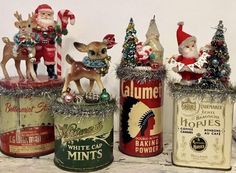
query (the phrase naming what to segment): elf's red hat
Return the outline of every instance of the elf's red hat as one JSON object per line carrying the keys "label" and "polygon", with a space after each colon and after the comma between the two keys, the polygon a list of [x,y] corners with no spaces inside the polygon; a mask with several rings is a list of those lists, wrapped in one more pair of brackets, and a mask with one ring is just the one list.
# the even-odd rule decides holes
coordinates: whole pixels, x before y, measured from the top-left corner
{"label": "elf's red hat", "polygon": [[54,12],[51,7],[47,4],[42,4],[40,5],[39,5],[35,11],[36,14],[41,11],[45,11],[49,12],[54,13]]}
{"label": "elf's red hat", "polygon": [[192,41],[196,41],[196,37],[188,34],[186,33],[182,30],[183,28],[184,22],[179,22],[178,24],[179,26],[176,33],[177,35],[177,40],[179,48],[182,47],[183,47],[188,43]]}

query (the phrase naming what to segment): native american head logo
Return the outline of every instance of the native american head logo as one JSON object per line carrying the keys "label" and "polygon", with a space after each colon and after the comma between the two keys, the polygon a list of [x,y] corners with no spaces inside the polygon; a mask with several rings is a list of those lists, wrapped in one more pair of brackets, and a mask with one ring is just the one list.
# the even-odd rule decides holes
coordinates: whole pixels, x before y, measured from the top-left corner
{"label": "native american head logo", "polygon": [[121,128],[122,138],[124,143],[127,143],[134,138],[139,136],[140,137],[150,136],[155,135],[156,132],[153,130],[156,123],[155,116],[154,112],[146,105],[143,103],[132,97],[127,97],[123,105],[123,108],[121,116]]}

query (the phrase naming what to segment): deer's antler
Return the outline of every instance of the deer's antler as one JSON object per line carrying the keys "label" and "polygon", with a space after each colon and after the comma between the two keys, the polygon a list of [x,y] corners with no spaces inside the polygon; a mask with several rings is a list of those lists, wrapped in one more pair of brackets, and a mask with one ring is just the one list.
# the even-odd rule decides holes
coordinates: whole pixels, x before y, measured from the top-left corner
{"label": "deer's antler", "polygon": [[17,12],[19,11],[16,11],[14,15],[19,22],[23,21],[22,20],[22,15]]}

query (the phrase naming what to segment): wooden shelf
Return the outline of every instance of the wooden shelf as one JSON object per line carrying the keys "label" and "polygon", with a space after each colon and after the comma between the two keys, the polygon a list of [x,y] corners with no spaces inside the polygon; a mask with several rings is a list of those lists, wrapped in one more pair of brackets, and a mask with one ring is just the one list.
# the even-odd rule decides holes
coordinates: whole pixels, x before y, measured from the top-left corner
{"label": "wooden shelf", "polygon": [[[105,168],[96,172],[105,173],[163,173],[194,173],[198,172],[205,173],[215,173],[219,172],[220,173],[224,172],[224,171],[204,169],[200,169],[181,167],[174,166],[171,161],[171,155],[172,149],[171,138],[172,138],[170,134],[164,134],[164,149],[163,153],[157,156],[153,157],[146,158],[132,157],[122,154],[118,149],[118,132],[115,132],[114,153],[114,160],[112,164]],[[56,167],[53,162],[54,154],[52,154],[38,158],[25,159],[23,158],[14,158],[10,157],[0,154],[0,172],[3,173],[63,173],[67,172]],[[236,142],[232,141],[232,171],[225,171],[226,172],[236,172]]]}

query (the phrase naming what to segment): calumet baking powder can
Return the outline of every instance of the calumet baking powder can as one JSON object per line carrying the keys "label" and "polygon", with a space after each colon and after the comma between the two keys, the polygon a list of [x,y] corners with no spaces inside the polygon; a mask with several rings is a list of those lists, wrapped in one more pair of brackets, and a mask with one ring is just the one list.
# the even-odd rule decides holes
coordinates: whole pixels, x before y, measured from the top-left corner
{"label": "calumet baking powder can", "polygon": [[162,116],[163,94],[163,81],[157,79],[147,80],[143,82],[136,80],[126,80],[120,79],[120,105],[121,109],[120,114],[120,136],[119,147],[120,151],[127,155],[141,157],[147,157],[154,156],[160,154],[163,150],[163,137]]}

